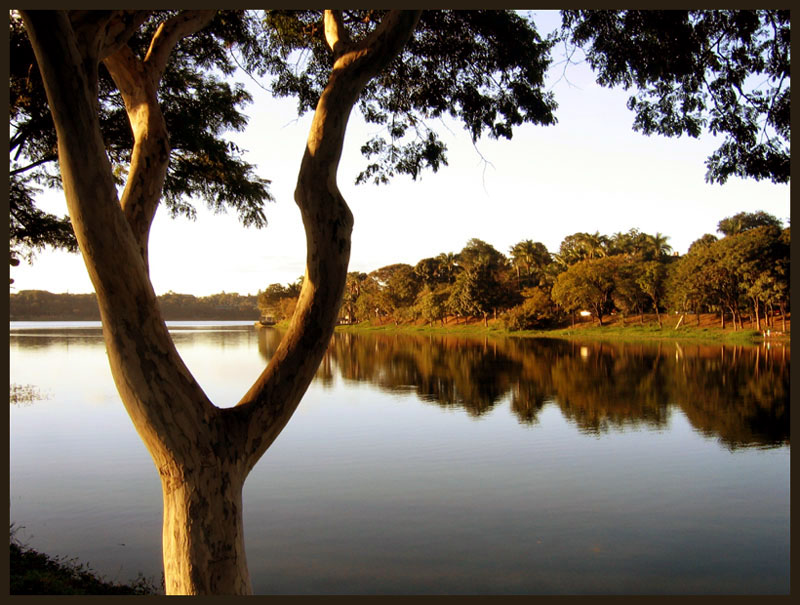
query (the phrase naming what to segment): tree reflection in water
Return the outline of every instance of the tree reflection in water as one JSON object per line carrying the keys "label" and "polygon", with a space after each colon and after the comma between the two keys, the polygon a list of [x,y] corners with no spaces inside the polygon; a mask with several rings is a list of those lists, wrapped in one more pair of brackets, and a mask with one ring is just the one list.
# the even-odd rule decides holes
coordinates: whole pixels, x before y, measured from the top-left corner
{"label": "tree reflection in water", "polygon": [[[609,430],[641,426],[656,429],[667,427],[671,406],[678,406],[698,431],[721,440],[729,448],[789,445],[789,347],[703,345],[671,343],[643,344],[579,343],[554,339],[476,338],[453,335],[421,336],[336,333],[316,376],[325,385],[332,385],[336,372],[345,380],[367,382],[385,390],[413,392],[422,400],[450,408],[462,408],[473,417],[481,417],[506,398],[521,423],[534,424],[541,409],[549,402],[558,405],[563,415],[584,431],[599,434]],[[274,329],[259,330],[259,352],[267,360],[280,342],[280,332]]]}

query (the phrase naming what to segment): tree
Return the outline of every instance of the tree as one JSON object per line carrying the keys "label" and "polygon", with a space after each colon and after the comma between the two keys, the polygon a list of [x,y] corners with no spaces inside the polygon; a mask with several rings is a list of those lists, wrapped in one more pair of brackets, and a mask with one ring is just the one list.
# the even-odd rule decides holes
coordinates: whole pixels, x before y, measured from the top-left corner
{"label": "tree", "polygon": [[361,289],[362,285],[367,278],[367,274],[360,272],[350,272],[347,276],[345,290],[342,302],[342,309],[343,319],[348,323],[358,323],[356,308],[356,304],[361,293]]}
{"label": "tree", "polygon": [[552,289],[553,300],[569,313],[582,309],[588,309],[597,318],[599,325],[603,326],[603,318],[611,309],[612,297],[615,287],[615,277],[622,261],[619,255],[595,259],[587,259],[576,263],[559,275]]}
{"label": "tree", "polygon": [[447,308],[446,305],[449,294],[447,286],[440,285],[432,289],[426,285],[417,297],[416,307],[420,315],[427,323],[431,325],[436,321],[444,322]]}
{"label": "tree", "polygon": [[588,258],[597,258],[607,256],[609,252],[609,247],[610,241],[608,237],[597,232],[593,234],[582,232],[578,232],[574,234],[566,236],[561,242],[557,258],[564,267]]}
{"label": "tree", "polygon": [[666,264],[655,260],[643,262],[641,272],[637,279],[637,283],[642,292],[649,296],[652,302],[656,315],[659,328],[663,327],[659,309],[661,302],[665,295],[666,282],[668,271]]}
{"label": "tree", "polygon": [[[236,407],[225,409],[212,405],[179,357],[161,316],[147,271],[146,246],[149,227],[163,188],[169,154],[167,127],[159,115],[156,91],[170,53],[180,39],[201,29],[214,18],[214,11],[188,11],[165,19],[153,37],[151,51],[140,60],[126,43],[142,22],[137,12],[67,12],[33,11],[22,14],[34,50],[58,137],[59,163],[73,228],[97,293],[111,368],[123,401],[159,471],[164,492],[164,565],[168,593],[239,593],[251,591],[244,551],[241,511],[241,488],[248,472],[285,425],[315,373],[335,324],[346,274],[352,218],[333,180],[319,175],[335,175],[348,114],[367,82],[391,62],[412,33],[420,14],[398,11],[388,14],[370,36],[351,42],[339,12],[326,13],[326,38],[335,55],[330,81],[320,96],[295,194],[308,232],[307,274],[292,325],[265,371]],[[97,110],[98,72],[101,61],[108,67],[122,93],[134,135],[134,146],[126,189],[118,202],[112,167],[107,158]]]}
{"label": "tree", "polygon": [[787,251],[780,241],[782,230],[774,225],[763,225],[721,239],[717,245],[720,249],[720,257],[724,258],[734,267],[740,293],[749,300],[752,306],[756,329],[761,331],[761,309],[764,301],[771,300],[775,292],[774,288],[782,279],[780,265],[784,259],[788,260]]}
{"label": "tree", "polygon": [[[533,279],[533,270],[535,269],[539,278],[544,267],[551,262],[550,255],[543,243],[530,240],[524,240],[509,248],[512,263],[516,270],[518,286],[521,291],[525,285],[532,286],[538,285],[538,278],[536,283],[531,283]],[[521,270],[524,266],[525,270],[525,279],[522,279]]]}
{"label": "tree", "polygon": [[[713,245],[718,241],[716,237],[710,234],[706,234],[690,245],[687,254],[680,258],[669,270],[666,283],[666,295],[672,308],[683,313],[693,309],[696,313],[699,326],[701,309],[715,303],[715,297],[710,272],[713,261],[711,250]],[[724,329],[724,314],[720,316]]]}
{"label": "tree", "polygon": [[[353,217],[337,186],[337,170],[349,115],[354,107],[383,130],[361,149],[370,161],[356,181],[386,182],[394,173],[413,176],[446,164],[446,148],[426,122],[448,113],[464,124],[474,141],[483,135],[509,139],[518,124],[553,124],[555,103],[543,84],[553,40],[542,41],[529,21],[509,11],[266,11],[264,18],[248,22],[240,11],[21,11],[55,133],[48,151],[55,152],[74,234],[96,292],[111,371],[122,400],[158,470],[164,498],[163,545],[166,589],[169,594],[250,593],[244,546],[241,500],[244,479],[290,419],[327,349],[337,319],[346,282]],[[256,75],[271,75],[273,94],[297,96],[300,111],[315,111],[294,194],[306,229],[307,257],[304,281],[290,326],[262,374],[234,407],[215,407],[183,363],[165,326],[149,276],[147,249],[150,226],[162,198],[179,212],[188,211],[183,197],[198,190],[212,198],[212,204],[241,200],[242,221],[259,221],[266,185],[239,163],[238,179],[228,180],[223,121],[215,121],[196,135],[204,144],[190,148],[198,165],[223,178],[214,185],[196,181],[172,137],[184,122],[168,119],[172,101],[184,120],[207,120],[198,73],[222,72],[230,46],[236,46],[244,65]],[[105,94],[123,120],[121,131],[111,128]],[[770,123],[788,132],[789,126],[774,111]],[[774,107],[788,109],[788,95],[774,98]],[[303,64],[295,64],[293,51],[306,51]],[[41,100],[32,103],[40,116],[48,114]],[[781,13],[771,11],[779,31],[784,20]],[[237,107],[235,93],[220,106]],[[229,114],[225,124],[241,125]]]}
{"label": "tree", "polygon": [[488,243],[476,238],[471,238],[457,256],[457,261],[462,270],[456,278],[451,294],[450,305],[458,314],[470,316],[483,316],[484,323],[488,325],[488,314],[502,306],[507,306],[512,295],[507,286],[509,281],[503,278],[509,262],[505,256]]}
{"label": "tree", "polygon": [[300,280],[297,282],[283,286],[277,283],[271,284],[266,288],[264,292],[259,292],[257,300],[257,304],[262,316],[270,316],[277,320],[289,319],[292,313],[287,313],[292,306],[287,304],[287,300],[296,299],[299,295],[301,287]]}
{"label": "tree", "polygon": [[668,255],[672,251],[672,247],[667,242],[669,237],[657,232],[653,235],[647,234],[644,235],[644,251],[643,258],[647,260],[658,260]]}
{"label": "tree", "polygon": [[781,229],[782,225],[781,221],[775,217],[763,211],[758,211],[753,213],[741,212],[729,217],[722,219],[718,224],[718,231],[726,236],[735,235],[753,229],[760,227],[772,227]]}
{"label": "tree", "polygon": [[431,257],[422,259],[414,266],[414,272],[423,285],[432,288],[442,280],[441,263],[435,258]]}
{"label": "tree", "polygon": [[618,264],[614,279],[614,289],[612,297],[615,306],[622,314],[624,323],[626,314],[639,313],[640,323],[644,324],[644,310],[647,300],[647,295],[639,284],[643,273],[644,263],[634,258],[625,258]]}
{"label": "tree", "polygon": [[377,293],[373,293],[373,304],[380,313],[393,317],[396,323],[400,320],[405,310],[412,306],[420,289],[420,282],[412,266],[402,263],[398,263],[380,268],[370,273],[369,277],[377,284]]}

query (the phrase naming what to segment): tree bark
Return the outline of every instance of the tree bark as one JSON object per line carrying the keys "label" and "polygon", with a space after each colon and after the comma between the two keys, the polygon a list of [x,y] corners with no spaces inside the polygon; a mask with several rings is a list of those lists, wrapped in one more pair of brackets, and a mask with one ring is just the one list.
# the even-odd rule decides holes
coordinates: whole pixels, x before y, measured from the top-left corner
{"label": "tree bark", "polygon": [[[308,240],[306,277],[290,328],[266,369],[236,407],[226,409],[214,406],[181,360],[163,320],[148,273],[147,238],[163,184],[169,148],[162,117],[155,101],[156,85],[173,45],[182,37],[203,26],[211,18],[206,11],[184,11],[158,28],[145,61],[137,61],[123,45],[142,15],[127,16],[116,29],[108,27],[117,12],[103,13],[101,27],[93,15],[87,15],[79,36],[65,11],[23,11],[23,18],[38,62],[58,138],[58,154],[69,215],[98,301],[110,366],[119,394],[161,477],[164,501],[163,550],[167,594],[250,594],[242,530],[241,491],[247,474],[285,426],[310,383],[330,341],[346,279],[353,218],[335,183],[348,115],[366,83],[398,55],[416,25],[420,11],[391,11],[371,35],[356,44],[348,39],[339,12],[325,12],[335,64],[316,111],[300,171],[295,198],[301,210]],[[120,203],[100,130],[97,108],[97,67],[104,58],[123,95],[134,132],[135,143],[130,180]],[[101,40],[103,32],[114,37]]]}
{"label": "tree bark", "polygon": [[756,330],[761,331],[761,321],[759,311],[759,303],[758,299],[754,297],[753,300],[754,311],[755,323]]}

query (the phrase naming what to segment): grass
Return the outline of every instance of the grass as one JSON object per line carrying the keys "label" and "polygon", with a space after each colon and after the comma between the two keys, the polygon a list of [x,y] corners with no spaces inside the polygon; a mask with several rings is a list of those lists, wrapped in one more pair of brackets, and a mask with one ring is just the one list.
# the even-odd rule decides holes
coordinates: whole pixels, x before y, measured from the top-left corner
{"label": "grass", "polygon": [[9,590],[11,595],[147,595],[162,594],[163,590],[156,587],[154,583],[140,575],[137,579],[127,584],[110,582],[100,577],[87,566],[74,560],[48,556],[20,543],[14,537],[14,529],[12,526],[10,541],[10,583]]}
{"label": "grass", "polygon": [[[554,338],[632,342],[665,340],[750,345],[763,342],[762,332],[748,328],[736,330],[729,326],[724,330],[720,328],[717,316],[709,314],[701,317],[699,326],[694,315],[678,329],[674,329],[675,319],[671,317],[663,317],[663,327],[659,328],[654,316],[646,316],[643,324],[636,319],[629,318],[625,321],[618,317],[606,318],[606,325],[600,326],[594,322],[584,321],[575,326],[549,330],[510,331],[502,327],[501,322],[490,320],[487,327],[481,321],[457,322],[452,319],[445,325],[403,324],[396,325],[392,322],[381,324],[363,322],[358,324],[337,326],[337,331],[359,333],[453,334],[481,336]],[[789,342],[789,326],[785,334],[776,333],[769,339],[775,342]]]}

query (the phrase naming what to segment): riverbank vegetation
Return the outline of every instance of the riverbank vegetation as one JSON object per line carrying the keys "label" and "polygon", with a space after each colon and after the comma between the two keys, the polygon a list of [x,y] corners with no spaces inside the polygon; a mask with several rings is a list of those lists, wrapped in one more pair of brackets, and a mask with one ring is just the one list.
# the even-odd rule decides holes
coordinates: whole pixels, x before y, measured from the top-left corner
{"label": "riverbank vegetation", "polygon": [[141,576],[128,583],[112,582],[100,577],[87,565],[76,560],[47,555],[17,541],[14,536],[14,527],[12,527],[10,538],[10,561],[9,594],[16,595],[150,595],[163,593],[163,589],[159,590],[153,582]]}
{"label": "riverbank vegetation", "polygon": [[[481,333],[636,340],[669,338],[748,341],[768,334],[771,339],[788,337],[790,325],[789,304],[790,228],[768,213],[739,213],[718,222],[719,237],[707,233],[696,240],[683,257],[673,253],[665,234],[647,234],[635,229],[610,235],[577,233],[565,237],[556,253],[550,253],[542,243],[524,240],[509,248],[508,256],[484,241],[472,238],[459,253],[445,252],[412,265],[397,263],[367,273],[349,272],[339,315],[339,324],[354,329]],[[203,297],[169,292],[157,298],[167,320],[252,320],[260,316],[286,323],[295,310],[303,278],[286,285],[274,283],[256,295],[222,293]],[[99,320],[95,294],[54,294],[42,291],[24,291],[10,295],[10,320]]]}
{"label": "riverbank vegetation", "polygon": [[[411,329],[476,330],[476,318],[485,328],[515,333],[548,333],[562,336],[581,329],[583,337],[593,335],[586,323],[595,323],[605,337],[617,332],[652,337],[701,332],[702,337],[719,338],[707,319],[714,316],[721,332],[734,331],[740,339],[770,331],[770,337],[788,333],[790,228],[766,212],[742,213],[721,220],[717,226],[721,237],[707,233],[695,241],[684,256],[673,254],[666,235],[643,233],[636,229],[611,235],[576,233],[564,238],[557,253],[550,253],[542,243],[524,240],[511,247],[507,256],[482,240],[472,238],[459,253],[445,252],[412,265],[400,263],[383,267],[369,273],[349,272],[340,313],[340,324],[382,329],[390,325]],[[302,280],[292,285],[273,284],[259,294],[258,305],[263,315],[279,321],[291,318]]]}

